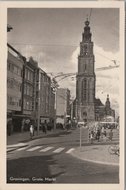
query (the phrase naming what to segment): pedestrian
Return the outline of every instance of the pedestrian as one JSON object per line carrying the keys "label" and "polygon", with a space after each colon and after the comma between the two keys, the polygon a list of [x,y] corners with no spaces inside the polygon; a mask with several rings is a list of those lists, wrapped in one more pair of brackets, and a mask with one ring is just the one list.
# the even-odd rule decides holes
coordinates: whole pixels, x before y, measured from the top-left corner
{"label": "pedestrian", "polygon": [[31,140],[33,138],[34,134],[34,128],[32,122],[30,125],[30,134]]}
{"label": "pedestrian", "polygon": [[109,140],[112,141],[113,135],[113,133],[112,128],[109,133]]}
{"label": "pedestrian", "polygon": [[102,125],[101,132],[101,136],[103,139],[104,133],[104,127]]}
{"label": "pedestrian", "polygon": [[47,131],[47,121],[45,119],[43,127],[43,131],[46,135]]}
{"label": "pedestrian", "polygon": [[25,123],[24,118],[21,123],[22,124],[21,127],[21,132],[24,132],[24,127]]}
{"label": "pedestrian", "polygon": [[105,143],[107,139],[107,134],[105,129],[104,131],[104,139]]}
{"label": "pedestrian", "polygon": [[69,120],[68,124],[69,122],[69,129],[71,129],[71,120]]}
{"label": "pedestrian", "polygon": [[98,129],[97,132],[97,134],[96,134],[98,142],[99,142],[100,138],[100,129]]}
{"label": "pedestrian", "polygon": [[90,130],[88,130],[89,140],[90,141],[91,134]]}
{"label": "pedestrian", "polygon": [[93,143],[94,135],[93,131],[91,131],[90,135],[90,139],[92,145]]}

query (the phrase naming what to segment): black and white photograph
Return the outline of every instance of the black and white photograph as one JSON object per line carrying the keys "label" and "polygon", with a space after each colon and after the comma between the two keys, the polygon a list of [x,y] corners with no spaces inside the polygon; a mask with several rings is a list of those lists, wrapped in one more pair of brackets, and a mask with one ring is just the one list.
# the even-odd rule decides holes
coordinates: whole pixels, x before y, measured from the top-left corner
{"label": "black and white photograph", "polygon": [[84,2],[79,5],[69,2],[70,6],[59,4],[54,7],[54,4],[37,6],[31,6],[31,3],[24,6],[8,6],[6,10],[7,14],[6,29],[6,120],[5,132],[6,140],[6,176],[5,183],[9,185],[16,184],[34,184],[39,185],[60,184],[101,185],[114,185],[115,189],[120,189],[120,183],[123,183],[123,154],[123,140],[122,131],[124,134],[123,117],[123,89],[124,64],[123,39],[124,31],[123,24],[123,2],[112,4],[91,4],[87,6]]}

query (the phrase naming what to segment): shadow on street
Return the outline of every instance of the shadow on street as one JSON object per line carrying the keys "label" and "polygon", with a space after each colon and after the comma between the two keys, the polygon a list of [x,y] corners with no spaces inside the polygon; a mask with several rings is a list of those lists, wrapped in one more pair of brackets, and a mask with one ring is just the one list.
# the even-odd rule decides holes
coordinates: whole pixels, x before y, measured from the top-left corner
{"label": "shadow on street", "polygon": [[64,173],[60,171],[59,171],[52,175],[50,170],[49,166],[56,165],[56,162],[52,156],[48,155],[49,156],[43,156],[41,160],[41,156],[37,156],[21,158],[17,159],[9,160],[7,162],[7,183],[55,183],[56,181],[56,177]]}

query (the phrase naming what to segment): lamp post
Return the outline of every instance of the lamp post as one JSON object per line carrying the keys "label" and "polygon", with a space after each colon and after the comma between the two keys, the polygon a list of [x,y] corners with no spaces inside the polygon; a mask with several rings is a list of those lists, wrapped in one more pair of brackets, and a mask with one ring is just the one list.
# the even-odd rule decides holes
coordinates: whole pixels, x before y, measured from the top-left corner
{"label": "lamp post", "polygon": [[54,122],[54,130],[56,130],[56,107],[57,103],[56,100],[57,102],[56,97],[56,92],[57,88],[54,88],[55,98],[54,111],[55,109]]}
{"label": "lamp post", "polygon": [[53,89],[54,95],[55,93],[55,97],[54,110],[55,110],[54,117],[54,131],[56,128],[56,115],[57,101],[57,96],[56,98],[57,94],[57,89],[59,86],[56,80],[55,81],[55,77],[53,77],[51,81],[52,81],[52,85],[51,83]]}

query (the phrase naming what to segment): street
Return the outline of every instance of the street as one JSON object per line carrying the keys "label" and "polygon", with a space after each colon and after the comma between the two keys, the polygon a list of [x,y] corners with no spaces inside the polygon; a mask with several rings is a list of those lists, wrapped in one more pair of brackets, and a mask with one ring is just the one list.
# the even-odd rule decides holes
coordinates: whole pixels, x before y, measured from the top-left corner
{"label": "street", "polygon": [[[73,130],[67,131],[63,131],[59,134],[55,134],[32,140],[28,142],[28,146],[21,147],[7,153],[7,182],[10,183],[119,183],[119,167],[115,166],[110,166],[88,162],[74,157],[70,154],[74,149],[79,146],[79,128]],[[81,146],[89,146],[85,141]],[[84,140],[84,133],[83,138]]]}

